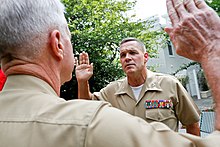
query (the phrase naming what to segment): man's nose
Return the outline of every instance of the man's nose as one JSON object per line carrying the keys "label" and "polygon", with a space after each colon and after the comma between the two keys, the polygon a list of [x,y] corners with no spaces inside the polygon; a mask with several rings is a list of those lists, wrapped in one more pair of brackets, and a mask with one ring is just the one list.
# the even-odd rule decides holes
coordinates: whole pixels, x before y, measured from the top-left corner
{"label": "man's nose", "polygon": [[126,59],[130,59],[131,58],[130,54],[127,53],[125,57]]}

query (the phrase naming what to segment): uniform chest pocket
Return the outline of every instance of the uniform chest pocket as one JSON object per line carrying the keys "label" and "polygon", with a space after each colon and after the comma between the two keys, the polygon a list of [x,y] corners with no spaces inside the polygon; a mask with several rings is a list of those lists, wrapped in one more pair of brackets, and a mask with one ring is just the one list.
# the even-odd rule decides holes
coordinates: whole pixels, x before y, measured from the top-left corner
{"label": "uniform chest pocket", "polygon": [[174,112],[172,109],[147,109],[145,112],[145,116],[147,120],[152,121],[160,121],[158,122],[164,121],[170,119],[176,119]]}

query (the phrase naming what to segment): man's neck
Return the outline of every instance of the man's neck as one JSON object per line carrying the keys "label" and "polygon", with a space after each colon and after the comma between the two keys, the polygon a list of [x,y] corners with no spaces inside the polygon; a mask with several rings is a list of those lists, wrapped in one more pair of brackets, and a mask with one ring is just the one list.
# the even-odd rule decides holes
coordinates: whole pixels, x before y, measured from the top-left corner
{"label": "man's neck", "polygon": [[144,70],[140,73],[136,73],[128,75],[127,76],[128,82],[130,86],[135,87],[139,86],[145,83],[147,76],[147,70],[146,69]]}
{"label": "man's neck", "polygon": [[60,96],[60,80],[56,74],[50,70],[52,68],[43,67],[45,66],[40,66],[40,64],[27,63],[23,62],[10,62],[3,65],[4,69],[4,72],[6,76],[18,74],[29,75],[31,75],[41,79],[45,81],[54,89],[58,96],[59,94]]}

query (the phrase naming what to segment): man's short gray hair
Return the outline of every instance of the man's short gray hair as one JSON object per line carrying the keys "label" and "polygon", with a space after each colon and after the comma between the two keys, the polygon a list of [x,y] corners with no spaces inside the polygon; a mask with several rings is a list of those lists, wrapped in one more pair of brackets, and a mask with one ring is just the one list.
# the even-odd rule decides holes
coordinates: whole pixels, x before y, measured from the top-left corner
{"label": "man's short gray hair", "polygon": [[138,43],[141,48],[141,50],[145,53],[146,52],[146,48],[143,42],[136,38],[130,37],[128,38],[123,39],[120,43],[120,46],[125,43],[127,42],[134,41]]}
{"label": "man's short gray hair", "polygon": [[64,32],[65,23],[67,26],[66,20],[64,16],[64,7],[62,3],[58,0],[0,0],[1,5],[0,6],[0,58],[7,54],[24,54],[28,57],[28,54],[32,55],[37,53],[39,48],[46,43],[49,31],[53,29],[57,29],[62,32]]}

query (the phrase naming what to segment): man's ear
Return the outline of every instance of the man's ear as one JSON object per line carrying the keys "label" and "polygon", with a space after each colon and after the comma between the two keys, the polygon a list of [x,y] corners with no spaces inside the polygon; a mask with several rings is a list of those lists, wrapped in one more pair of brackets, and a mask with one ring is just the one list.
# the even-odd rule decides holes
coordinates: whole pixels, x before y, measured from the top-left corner
{"label": "man's ear", "polygon": [[145,60],[145,64],[148,60],[148,53],[146,53],[148,52],[144,53]]}
{"label": "man's ear", "polygon": [[62,43],[61,42],[61,35],[59,31],[58,30],[54,30],[54,32],[53,30],[50,37],[51,41],[51,50],[55,57],[56,55],[57,59],[62,60],[64,55],[64,47]]}

